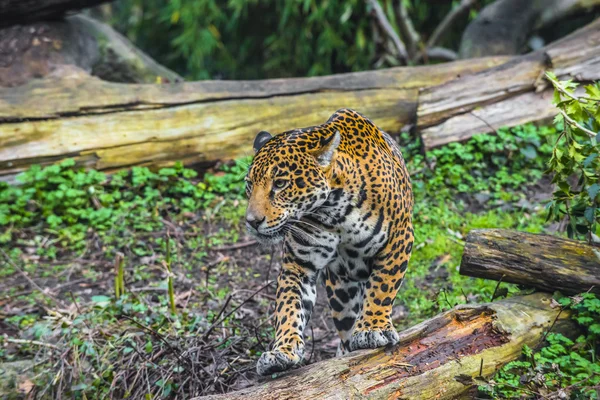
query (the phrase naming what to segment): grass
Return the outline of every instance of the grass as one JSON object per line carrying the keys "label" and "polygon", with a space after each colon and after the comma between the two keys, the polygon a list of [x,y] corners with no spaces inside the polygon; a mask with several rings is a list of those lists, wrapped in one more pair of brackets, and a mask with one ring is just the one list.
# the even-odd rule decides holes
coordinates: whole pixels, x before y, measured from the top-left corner
{"label": "grass", "polygon": [[[228,391],[256,383],[253,363],[273,338],[274,281],[282,254],[255,246],[240,223],[245,209],[243,179],[249,159],[228,163],[202,177],[179,164],[154,172],[140,166],[110,175],[78,168],[70,161],[44,168],[34,167],[21,176],[19,185],[0,184],[0,266],[0,303],[6,311],[0,315],[0,332],[5,334],[0,361],[5,366],[26,359],[28,372],[0,387],[11,398],[25,398],[26,388],[42,399],[60,396],[75,398],[180,398]],[[429,152],[427,161],[419,152],[419,144],[406,136],[402,138],[415,192],[415,244],[406,282],[398,295],[396,321],[398,329],[404,329],[459,303],[489,301],[497,283],[458,275],[465,234],[476,228],[509,228],[535,232],[548,231],[543,205],[537,200],[552,193],[542,178],[557,133],[553,128],[528,126],[475,137],[465,144],[451,144]],[[335,335],[325,322],[329,315],[321,295],[308,339],[311,363],[335,354]],[[514,285],[502,284],[499,295],[510,295],[520,290]],[[499,386],[482,386],[481,391],[493,395]],[[34,289],[24,274],[43,289]],[[124,268],[117,272],[121,253]]]}

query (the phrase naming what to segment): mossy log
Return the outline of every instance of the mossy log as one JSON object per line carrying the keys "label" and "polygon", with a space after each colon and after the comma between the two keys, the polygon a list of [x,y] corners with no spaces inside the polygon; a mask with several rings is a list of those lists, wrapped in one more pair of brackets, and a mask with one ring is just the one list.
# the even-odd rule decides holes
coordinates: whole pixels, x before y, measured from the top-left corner
{"label": "mossy log", "polygon": [[533,234],[510,230],[492,229],[472,230],[467,237],[459,273],[464,275],[513,283],[552,292],[558,290],[565,294],[571,295],[589,291],[600,293],[600,249],[582,242],[549,235]]}
{"label": "mossy log", "polygon": [[547,118],[555,113],[545,93],[535,93],[544,87],[542,76],[545,69],[552,69],[560,76],[582,81],[600,77],[600,19],[561,41],[533,54],[511,58],[502,57],[474,59],[429,66],[396,68],[313,78],[280,79],[259,81],[207,81],[159,85],[115,84],[84,75],[64,75],[31,81],[19,87],[0,89],[0,179],[9,180],[32,164],[46,164],[73,157],[79,164],[103,170],[112,170],[135,165],[162,166],[180,160],[189,165],[250,154],[253,137],[260,130],[278,132],[322,123],[337,109],[345,107],[353,108],[369,117],[381,128],[396,135],[404,128],[416,123],[428,148],[456,140],[464,140],[477,133],[495,130],[484,119],[489,118],[496,126],[513,125]]}
{"label": "mossy log", "polygon": [[[474,378],[479,376],[488,377],[504,364],[519,357],[525,344],[532,347],[537,345],[560,313],[550,306],[550,295],[537,293],[529,296],[517,297],[482,305],[462,305],[400,333],[400,344],[390,348],[355,352],[343,357],[327,360],[292,371],[277,379],[268,379],[262,384],[232,393],[200,398],[205,400],[262,399],[368,399],[398,398],[407,399],[454,399],[473,390]],[[552,330],[574,334],[576,330],[566,314],[562,312]]]}
{"label": "mossy log", "polygon": [[190,82],[160,85],[116,84],[82,74],[65,74],[32,81],[15,88],[0,88],[0,178],[9,179],[33,164],[47,164],[73,157],[78,164],[108,171],[135,165],[161,166],[179,160],[189,165],[252,154],[252,142],[257,132],[264,130],[276,133],[291,129],[324,123],[335,110],[344,107],[354,108],[371,118],[382,128],[395,133],[415,119],[419,89],[424,86],[446,82],[464,74],[471,74],[505,62],[507,58],[486,58],[433,66],[400,68],[311,78],[281,79],[258,81],[218,81]]}

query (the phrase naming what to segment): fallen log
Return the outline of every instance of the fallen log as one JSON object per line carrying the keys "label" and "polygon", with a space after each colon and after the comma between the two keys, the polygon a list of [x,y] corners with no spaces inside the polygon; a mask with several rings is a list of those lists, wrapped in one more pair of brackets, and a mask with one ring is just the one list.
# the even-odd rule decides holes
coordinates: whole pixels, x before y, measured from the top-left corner
{"label": "fallen log", "polygon": [[331,359],[292,371],[277,379],[271,380],[257,386],[226,394],[196,398],[208,400],[259,399],[297,399],[300,393],[303,399],[342,399],[391,398],[414,399],[453,399],[473,389],[470,379],[480,376],[489,377],[504,364],[519,357],[525,344],[532,347],[537,345],[556,319],[553,330],[575,334],[576,330],[566,314],[550,307],[550,296],[541,292],[528,296],[511,298],[492,303],[479,305],[462,305],[400,333],[400,343],[392,348],[355,352],[344,357]]}
{"label": "fallen log", "polygon": [[179,160],[188,165],[251,154],[252,141],[257,131],[278,132],[325,122],[333,112],[341,107],[355,108],[375,121],[384,129],[396,133],[415,118],[419,87],[453,80],[460,75],[474,73],[505,62],[507,58],[486,58],[433,66],[398,68],[314,78],[280,79],[260,81],[210,81],[155,85],[117,84],[80,74],[66,75],[31,81],[17,88],[0,88],[0,178],[9,179],[33,164],[48,164],[66,158],[74,158],[78,164],[104,170],[110,170],[136,165],[160,166]]}
{"label": "fallen log", "polygon": [[54,19],[62,16],[70,11],[74,11],[115,0],[0,0],[0,27],[9,26],[26,22],[30,22]]}
{"label": "fallen log", "polygon": [[477,133],[495,130],[483,118],[491,118],[498,127],[540,120],[553,113],[549,99],[535,93],[544,87],[542,76],[545,69],[551,68],[560,76],[581,80],[600,76],[600,19],[537,53],[511,58],[482,58],[429,66],[397,68],[314,78],[282,79],[259,81],[213,81],[158,85],[119,85],[84,76],[52,78],[33,81],[16,88],[0,89],[0,179],[9,180],[32,164],[46,164],[73,157],[78,164],[108,171],[135,165],[162,166],[180,160],[187,164],[202,163],[250,154],[253,136],[260,130],[276,132],[323,123],[337,108],[345,107],[354,108],[369,117],[384,130],[396,135],[406,125],[417,123],[427,148],[456,140],[463,140]]}
{"label": "fallen log", "polygon": [[600,293],[600,248],[595,248],[583,242],[547,235],[525,233],[511,230],[491,229],[471,230],[467,237],[460,268],[462,275],[508,282],[552,292],[557,291],[571,295],[589,291]]}
{"label": "fallen log", "polygon": [[426,149],[457,141],[465,140],[478,133],[494,131],[504,126],[512,126],[528,122],[548,120],[556,114],[556,108],[551,104],[552,92],[543,78],[545,70],[553,70],[558,76],[569,77],[581,82],[600,80],[600,19],[595,22],[537,52],[515,58],[500,66],[468,76],[464,76],[441,85],[425,88],[420,95],[417,113],[417,129],[421,134]]}

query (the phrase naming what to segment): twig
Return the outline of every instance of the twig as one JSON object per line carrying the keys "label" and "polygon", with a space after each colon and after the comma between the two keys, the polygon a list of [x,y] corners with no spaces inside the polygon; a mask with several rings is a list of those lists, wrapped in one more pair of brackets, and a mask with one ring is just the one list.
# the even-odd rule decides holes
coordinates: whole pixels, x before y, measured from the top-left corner
{"label": "twig", "polygon": [[545,341],[548,335],[552,330],[561,314],[564,310],[565,309],[561,306],[559,311],[553,321],[551,325],[545,333],[542,339],[538,344],[536,347],[537,350]]}
{"label": "twig", "polygon": [[311,322],[311,338],[312,344],[311,353],[309,358],[307,362],[307,364],[310,364],[310,360],[311,361],[314,354],[315,346],[315,340],[313,328],[313,324]]}
{"label": "twig", "polygon": [[35,340],[29,340],[19,339],[7,337],[2,338],[7,342],[17,344],[26,344],[44,347],[50,348],[58,351],[62,350],[59,347],[53,344],[48,343]]}
{"label": "twig", "polygon": [[130,292],[134,293],[139,292],[167,292],[168,290],[168,288],[160,287],[139,287],[135,288],[131,288],[130,291]]}
{"label": "twig", "polygon": [[428,48],[421,52],[419,54],[415,61],[419,61],[423,60],[426,62],[428,62],[430,58],[438,59],[448,61],[454,61],[458,59],[458,54],[452,50],[442,47],[431,47],[433,48]]}
{"label": "twig", "polygon": [[427,48],[431,48],[435,46],[441,38],[454,23],[463,13],[467,11],[475,4],[477,0],[462,0],[460,4],[449,12],[442,21],[436,28],[429,39],[426,46]]}
{"label": "twig", "polygon": [[498,134],[498,131],[484,119],[480,117],[473,113],[473,111],[469,111],[469,114],[476,118],[482,122],[490,129],[495,133]]}
{"label": "twig", "polygon": [[491,297],[490,303],[491,302],[493,302],[495,298],[497,291],[500,285],[505,277],[505,274],[503,274],[500,279],[499,279],[497,284],[495,288]]}
{"label": "twig", "polygon": [[443,290],[441,291],[444,295],[444,299],[446,303],[447,303],[450,308],[452,308],[456,305],[452,305],[449,301],[447,297],[447,294],[445,289],[441,289]]}
{"label": "twig", "polygon": [[[82,279],[78,279],[58,285],[50,289],[47,290],[52,293],[56,293],[58,290],[81,283],[85,282],[89,280],[88,278],[80,278]],[[10,299],[21,296],[27,295],[37,290],[38,289],[33,289],[35,290],[29,290],[23,291],[13,294],[4,296],[4,299]],[[92,285],[97,285],[97,283],[92,283]]]}
{"label": "twig", "polygon": [[545,74],[545,75],[547,79],[551,81],[556,90],[575,101],[582,102],[582,99],[586,103],[588,98],[583,97],[583,98],[575,96],[574,94],[570,93],[567,89],[563,87],[558,79],[554,79],[550,77],[548,73]]}
{"label": "twig", "polygon": [[380,5],[378,0],[368,0],[368,2],[371,6],[373,10],[375,16],[379,24],[384,31],[387,35],[392,41],[398,53],[398,57],[403,61],[406,62],[408,58],[406,48],[404,44],[393,28]]}
{"label": "twig", "polygon": [[214,318],[213,322],[206,332],[203,335],[202,339],[203,339],[207,338],[216,325],[216,323],[220,318],[224,312],[232,298],[232,294],[229,294],[226,299],[224,304],[215,318]]}
{"label": "twig", "polygon": [[1,247],[0,250],[8,263],[10,265],[22,275],[26,279],[29,284],[37,290],[43,295],[54,301],[58,304],[63,304],[59,300],[45,291],[32,279],[20,268],[15,264],[4,250]]}
{"label": "twig", "polygon": [[595,137],[599,134],[598,133],[593,132],[582,126],[577,122],[569,117],[563,110],[559,109],[559,111],[563,116],[564,118],[570,125],[575,126],[586,133],[591,137]]}
{"label": "twig", "polygon": [[226,246],[216,247],[215,247],[209,250],[216,251],[228,251],[240,249],[252,246],[257,244],[257,241],[253,240],[250,240],[250,241],[238,243]]}
{"label": "twig", "polygon": [[176,356],[179,360],[185,362],[187,365],[190,361],[182,358],[180,350],[170,344],[164,336],[152,329],[135,320],[135,319],[126,315],[121,315],[121,317],[126,319],[132,322],[144,330],[159,338]]}
{"label": "twig", "polygon": [[220,319],[215,321],[208,329],[204,335],[203,335],[202,339],[205,339],[208,335],[217,325],[217,324],[222,322],[225,320],[234,313],[257,294],[266,288],[274,282],[272,281],[269,282],[258,289],[251,295],[226,315]]}

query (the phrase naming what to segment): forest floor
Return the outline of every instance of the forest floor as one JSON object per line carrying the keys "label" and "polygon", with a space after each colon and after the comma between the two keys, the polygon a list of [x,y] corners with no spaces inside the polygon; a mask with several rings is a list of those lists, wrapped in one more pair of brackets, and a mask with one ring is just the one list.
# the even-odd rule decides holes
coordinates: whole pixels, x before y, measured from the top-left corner
{"label": "forest floor", "polygon": [[[98,172],[78,170],[69,162],[49,168],[34,168],[22,177],[22,186],[0,186],[0,227],[8,228],[0,232],[0,357],[0,396],[26,399],[28,391],[42,398],[90,398],[185,397],[236,390],[269,378],[258,378],[254,363],[272,341],[276,281],[281,259],[281,248],[262,248],[246,234],[242,219],[244,213],[243,178],[249,159],[221,166],[201,179],[193,172],[177,165],[154,173],[142,167],[108,176]],[[554,129],[526,126],[475,137],[465,144],[453,144],[431,151],[425,161],[416,144],[404,136],[405,154],[412,176],[416,203],[414,220],[416,241],[406,280],[395,303],[393,319],[399,331],[456,305],[489,301],[496,290],[496,298],[519,292],[517,286],[464,277],[457,274],[465,235],[473,228],[510,228],[533,232],[555,232],[557,227],[545,223],[544,203],[551,197],[552,185],[543,172],[556,134]],[[335,356],[338,341],[321,287],[316,307],[306,334],[306,364]],[[121,253],[123,257],[124,294],[116,293]]]}

